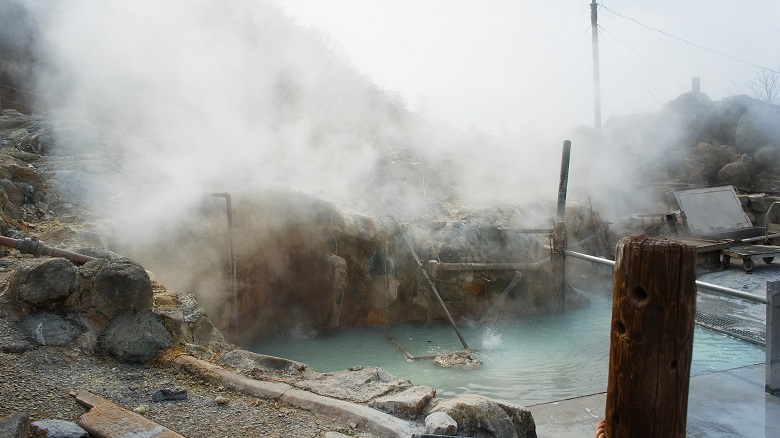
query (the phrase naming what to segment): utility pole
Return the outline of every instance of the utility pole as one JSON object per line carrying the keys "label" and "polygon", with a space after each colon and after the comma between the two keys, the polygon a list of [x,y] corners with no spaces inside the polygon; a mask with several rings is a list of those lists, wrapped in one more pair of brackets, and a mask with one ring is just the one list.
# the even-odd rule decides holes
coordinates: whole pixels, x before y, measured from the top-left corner
{"label": "utility pole", "polygon": [[601,132],[601,103],[600,82],[599,59],[598,34],[597,12],[598,4],[596,0],[592,0],[591,6],[591,20],[592,38],[593,70],[594,92],[594,117],[595,119],[594,126],[597,132]]}

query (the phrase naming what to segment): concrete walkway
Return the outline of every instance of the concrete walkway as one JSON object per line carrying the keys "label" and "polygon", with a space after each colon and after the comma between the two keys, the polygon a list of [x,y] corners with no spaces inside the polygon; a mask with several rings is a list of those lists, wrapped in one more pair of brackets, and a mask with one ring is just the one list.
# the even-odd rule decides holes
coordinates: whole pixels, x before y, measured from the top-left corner
{"label": "concrete walkway", "polygon": [[[691,378],[689,393],[687,428],[687,437],[725,438],[730,437],[773,438],[780,437],[780,397],[769,395],[764,392],[765,378],[765,368],[762,364],[732,370],[701,375]],[[539,438],[574,438],[593,437],[596,425],[604,416],[606,393],[593,395],[564,401],[542,404],[528,407],[534,417]]]}

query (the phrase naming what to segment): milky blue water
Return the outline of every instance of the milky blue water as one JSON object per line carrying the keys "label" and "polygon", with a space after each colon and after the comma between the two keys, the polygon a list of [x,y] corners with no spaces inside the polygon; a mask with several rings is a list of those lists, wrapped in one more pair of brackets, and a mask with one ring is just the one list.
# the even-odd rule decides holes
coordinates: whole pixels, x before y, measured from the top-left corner
{"label": "milky blue water", "polygon": [[[606,391],[609,353],[609,330],[611,314],[611,297],[594,295],[590,306],[560,315],[537,315],[517,320],[488,323],[480,326],[465,326],[459,327],[470,348],[479,350],[473,355],[484,362],[483,366],[474,370],[447,369],[437,366],[430,360],[409,361],[387,338],[385,328],[353,328],[336,331],[310,339],[284,339],[268,340],[254,345],[251,350],[259,353],[282,357],[306,363],[323,372],[342,370],[355,365],[378,366],[400,378],[410,379],[413,383],[435,387],[440,398],[462,393],[474,393],[527,405],[559,400]],[[765,362],[764,350],[754,345],[696,326],[691,375]],[[462,345],[451,326],[443,322],[432,325],[401,324],[390,326],[390,331],[413,355],[434,354],[462,351]]]}

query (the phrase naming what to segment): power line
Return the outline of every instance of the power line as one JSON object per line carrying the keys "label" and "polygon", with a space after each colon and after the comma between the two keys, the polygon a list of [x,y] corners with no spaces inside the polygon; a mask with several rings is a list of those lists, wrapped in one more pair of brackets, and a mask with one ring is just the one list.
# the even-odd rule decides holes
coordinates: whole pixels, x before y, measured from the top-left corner
{"label": "power line", "polygon": [[608,39],[604,38],[604,40],[613,52],[624,65],[627,69],[643,87],[659,104],[659,105],[663,106],[663,104],[660,100],[639,77],[631,68],[615,49],[609,41]]}
{"label": "power line", "polygon": [[632,52],[637,56],[661,72],[684,89],[687,89],[687,85],[683,84],[673,76],[645,57],[643,56],[627,44],[619,39],[615,35],[604,28],[603,26],[599,25],[600,30],[604,31],[607,34],[625,47]]}
{"label": "power line", "polygon": [[649,30],[661,33],[666,36],[677,40],[697,48],[703,50],[716,54],[725,58],[757,68],[770,71],[776,73],[780,73],[772,69],[749,62],[742,59],[736,58],[715,50],[705,47],[668,33],[662,30],[645,25],[637,20],[618,13],[608,8],[602,4],[601,8],[617,16],[635,23]]}

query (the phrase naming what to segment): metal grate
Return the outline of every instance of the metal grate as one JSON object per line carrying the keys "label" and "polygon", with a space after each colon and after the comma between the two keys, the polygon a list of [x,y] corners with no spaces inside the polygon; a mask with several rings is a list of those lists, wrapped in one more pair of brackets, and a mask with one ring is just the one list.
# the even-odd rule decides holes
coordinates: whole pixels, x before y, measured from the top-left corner
{"label": "metal grate", "polygon": [[704,310],[696,309],[695,322],[705,328],[737,338],[764,347],[766,343],[766,334],[765,325],[757,321],[750,320],[743,318],[722,314],[708,313],[706,307]]}

